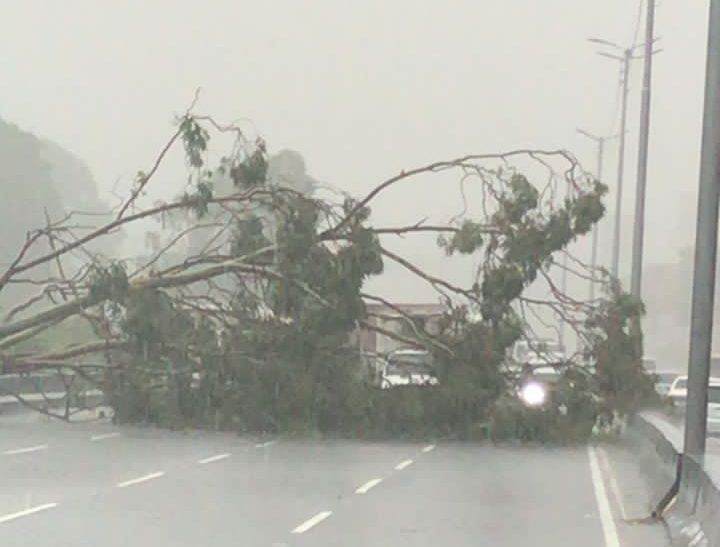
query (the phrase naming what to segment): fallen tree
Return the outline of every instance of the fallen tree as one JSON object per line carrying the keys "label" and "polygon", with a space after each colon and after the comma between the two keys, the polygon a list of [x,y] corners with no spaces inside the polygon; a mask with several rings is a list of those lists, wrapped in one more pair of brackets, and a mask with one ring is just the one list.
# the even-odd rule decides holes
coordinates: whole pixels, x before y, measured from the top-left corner
{"label": "fallen tree", "polygon": [[[578,397],[577,405],[606,401],[591,413],[633,410],[639,399],[620,388],[626,377],[648,386],[638,355],[632,354],[618,368],[609,348],[638,333],[628,333],[624,321],[643,313],[616,285],[608,285],[607,298],[592,303],[571,297],[555,280],[557,271],[589,280],[598,274],[568,253],[568,246],[589,232],[603,215],[605,186],[584,173],[573,156],[566,151],[518,150],[505,153],[469,155],[404,171],[379,183],[360,200],[336,190],[294,186],[268,175],[270,157],[262,139],[248,139],[241,130],[189,112],[179,118],[177,128],[148,171],[138,173],[134,187],[109,221],[96,226],[76,223],[77,211],[28,234],[26,242],[0,277],[0,293],[10,285],[36,286],[37,295],[6,308],[0,330],[0,353],[6,372],[51,370],[101,390],[118,420],[259,430],[331,432],[345,434],[419,434],[472,436],[478,425],[491,422],[512,381],[504,365],[509,348],[552,315],[573,328],[585,349],[568,359],[567,376],[586,379],[567,382],[566,391]],[[348,339],[359,328],[382,330],[368,320],[366,301],[388,301],[367,291],[367,281],[382,274],[387,260],[431,286],[447,309],[440,332],[430,333],[406,316],[406,333],[383,332],[407,346],[425,348],[433,354],[438,370],[439,388],[389,394],[368,386]],[[447,194],[449,176],[461,181],[456,191],[465,199],[466,186],[473,186],[477,201],[449,221],[427,223],[424,211],[417,211],[418,222],[400,227],[375,224],[370,208],[392,189],[435,177],[434,193]],[[427,271],[393,248],[392,238],[420,236],[434,233],[448,261],[462,254],[478,259],[472,282],[465,286]],[[150,219],[158,219],[166,230],[153,234],[150,255],[124,260],[99,256],[90,249],[119,229]],[[173,146],[184,145],[189,172],[188,191],[170,201],[148,205],[142,199]],[[20,400],[38,410],[66,419],[87,405],[71,382],[65,382],[68,392],[62,412]],[[212,133],[234,136],[230,151],[216,166],[205,163]],[[87,325],[82,338],[48,345],[48,336],[70,322]],[[588,373],[588,358],[598,370]]]}

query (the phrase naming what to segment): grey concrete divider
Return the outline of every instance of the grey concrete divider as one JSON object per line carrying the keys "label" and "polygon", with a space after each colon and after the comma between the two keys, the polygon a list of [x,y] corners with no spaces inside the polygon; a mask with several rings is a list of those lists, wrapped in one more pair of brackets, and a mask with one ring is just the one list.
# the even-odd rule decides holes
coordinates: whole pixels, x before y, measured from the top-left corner
{"label": "grey concrete divider", "polygon": [[677,439],[667,437],[649,421],[638,414],[629,423],[630,438],[634,442],[636,454],[641,462],[651,494],[659,501],[668,492],[676,478],[679,459],[679,453],[674,443]]}
{"label": "grey concrete divider", "polygon": [[682,454],[683,433],[682,427],[660,414],[653,412],[644,412],[635,416],[630,425],[629,432],[635,438],[638,454],[643,460],[643,466],[651,485],[653,493],[660,496],[667,494],[674,482],[680,464],[682,468],[681,479],[677,485],[677,495],[663,515],[673,539],[673,544],[691,547],[720,547],[720,489],[707,470],[703,462]]}
{"label": "grey concrete divider", "polygon": [[[708,545],[716,546],[720,545],[720,491],[714,481],[708,479],[708,475],[704,472],[697,472],[700,482],[695,500],[695,515],[701,526],[703,532],[708,541]],[[702,471],[698,463],[693,461],[693,465],[698,467]]]}

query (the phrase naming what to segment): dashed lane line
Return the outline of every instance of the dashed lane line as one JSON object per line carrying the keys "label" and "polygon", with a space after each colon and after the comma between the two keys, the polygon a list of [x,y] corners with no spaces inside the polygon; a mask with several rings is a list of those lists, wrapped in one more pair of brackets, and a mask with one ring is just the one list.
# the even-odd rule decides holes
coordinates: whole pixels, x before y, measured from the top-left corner
{"label": "dashed lane line", "polygon": [[272,441],[268,441],[261,443],[255,444],[256,448],[265,448],[273,445],[277,443],[279,441],[275,440],[270,440]]}
{"label": "dashed lane line", "polygon": [[166,474],[163,472],[156,472],[122,482],[116,484],[116,487],[121,488],[127,487],[159,478]]}
{"label": "dashed lane line", "polygon": [[332,515],[332,511],[323,511],[316,514],[316,515],[305,521],[293,529],[291,533],[296,534],[302,534],[306,532]]}
{"label": "dashed lane line", "polygon": [[48,446],[47,444],[43,444],[45,445],[40,445],[29,447],[15,449],[3,451],[2,455],[6,456],[15,455],[47,450]]}
{"label": "dashed lane line", "polygon": [[410,459],[408,459],[401,462],[395,466],[395,470],[399,470],[398,471],[402,470],[406,468],[412,464],[414,460]]}
{"label": "dashed lane line", "polygon": [[422,453],[428,453],[435,449],[436,445],[433,444],[425,446],[422,450]]}
{"label": "dashed lane line", "polygon": [[224,454],[220,454],[202,459],[198,461],[198,464],[207,464],[223,460],[228,458],[232,455],[229,453],[222,453]]}
{"label": "dashed lane line", "polygon": [[113,433],[100,434],[91,436],[90,439],[93,442],[101,441],[104,440],[114,438],[121,436],[122,435],[118,432],[111,432]]}
{"label": "dashed lane line", "polygon": [[365,494],[374,487],[382,482],[382,478],[376,478],[370,480],[355,490],[355,494]]}
{"label": "dashed lane line", "polygon": [[23,517],[27,516],[50,509],[58,506],[58,503],[48,503],[46,504],[40,505],[17,512],[0,516],[0,524],[4,523]]}

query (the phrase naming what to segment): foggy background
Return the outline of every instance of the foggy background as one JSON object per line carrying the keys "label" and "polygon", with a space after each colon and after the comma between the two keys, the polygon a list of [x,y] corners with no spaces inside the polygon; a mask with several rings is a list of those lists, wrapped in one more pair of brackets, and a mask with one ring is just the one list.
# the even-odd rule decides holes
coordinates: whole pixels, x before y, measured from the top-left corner
{"label": "foggy background", "polygon": [[[104,203],[113,204],[131,185],[136,171],[147,168],[171,133],[173,116],[187,108],[197,87],[202,89],[196,110],[225,121],[240,120],[267,140],[271,152],[289,148],[301,152],[311,177],[358,195],[401,170],[470,153],[496,152],[525,147],[570,149],[590,171],[595,167],[595,143],[576,133],[578,126],[596,134],[617,134],[619,111],[619,63],[596,55],[598,48],[585,40],[592,35],[624,45],[643,40],[638,0],[487,0],[431,2],[414,0],[343,2],[150,1],[100,2],[95,0],[3,0],[0,20],[2,83],[0,87],[0,118],[56,142],[88,165]],[[649,314],[646,324],[646,353],[657,357],[659,368],[685,367],[689,310],[689,285],[694,229],[704,75],[707,2],[664,0],[658,4],[656,30],[663,52],[655,57],[647,203],[644,292]],[[374,219],[392,225],[425,217],[430,210],[443,219],[459,211],[455,185],[444,200],[437,189],[389,196],[374,208]],[[635,60],[631,72],[620,278],[628,281],[642,62]],[[419,282],[400,282],[400,273],[390,267],[375,288],[396,302],[435,301],[435,293]],[[600,233],[600,258],[609,263],[617,140],[607,145],[604,181],[609,185],[608,212]],[[185,184],[180,156],[154,181],[148,199],[171,199]],[[442,273],[439,253],[421,241],[402,244],[410,259]],[[140,234],[129,233],[122,243],[127,254],[145,245]],[[589,258],[589,240],[575,249],[582,258]]]}

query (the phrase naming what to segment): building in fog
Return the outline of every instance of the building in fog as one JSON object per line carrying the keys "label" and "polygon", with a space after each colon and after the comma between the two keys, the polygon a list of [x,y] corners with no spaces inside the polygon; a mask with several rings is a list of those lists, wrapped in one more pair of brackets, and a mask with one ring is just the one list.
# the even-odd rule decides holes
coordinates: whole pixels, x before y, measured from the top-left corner
{"label": "building in fog", "polygon": [[[409,317],[418,330],[424,330],[433,336],[439,333],[439,321],[447,309],[445,305],[434,303],[414,304],[395,304],[391,307],[381,304],[366,304],[368,316],[367,322],[375,326],[380,330],[406,337],[411,337],[412,328],[409,324]],[[393,338],[391,334],[385,334],[372,329],[360,328],[354,334],[354,341],[364,352],[373,353],[385,353],[408,346],[402,342]]]}

